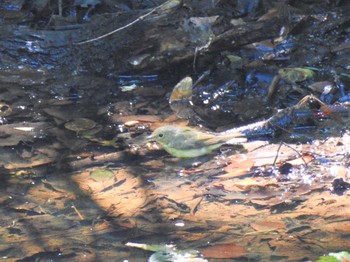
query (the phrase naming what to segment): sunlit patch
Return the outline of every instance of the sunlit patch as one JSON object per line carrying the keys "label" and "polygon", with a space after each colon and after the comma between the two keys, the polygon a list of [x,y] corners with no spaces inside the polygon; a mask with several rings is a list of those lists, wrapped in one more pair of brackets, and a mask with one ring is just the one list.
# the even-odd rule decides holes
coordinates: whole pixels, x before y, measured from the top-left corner
{"label": "sunlit patch", "polygon": [[43,52],[43,50],[40,45],[40,42],[38,41],[26,41],[26,47],[29,52],[34,52],[32,53],[39,52]]}
{"label": "sunlit patch", "polygon": [[185,226],[185,222],[181,221],[179,221],[175,223],[175,226],[180,227],[184,227]]}

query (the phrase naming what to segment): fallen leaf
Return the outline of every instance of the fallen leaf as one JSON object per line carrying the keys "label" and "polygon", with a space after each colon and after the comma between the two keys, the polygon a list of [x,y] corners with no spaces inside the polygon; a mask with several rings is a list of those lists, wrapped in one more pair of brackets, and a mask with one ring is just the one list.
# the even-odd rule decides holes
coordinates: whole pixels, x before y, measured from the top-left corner
{"label": "fallen leaf", "polygon": [[172,119],[167,119],[170,121],[158,122],[152,123],[149,129],[151,130],[149,131],[154,131],[156,128],[167,125],[185,126],[187,126],[189,121],[188,120],[184,120],[176,119],[173,121],[170,120]]}
{"label": "fallen leaf", "polygon": [[114,177],[115,175],[112,171],[104,168],[99,168],[101,169],[96,169],[90,172],[90,177],[97,181],[100,181],[107,180]]}
{"label": "fallen leaf", "polygon": [[0,134],[1,138],[0,142],[0,146],[4,147],[7,146],[14,146],[21,142],[29,142],[34,141],[37,137],[39,135],[45,134],[46,130],[50,128],[50,124],[43,122],[18,122],[20,123],[8,124],[0,125]]}
{"label": "fallen leaf", "polygon": [[271,221],[267,220],[265,221],[261,221],[253,223],[250,226],[257,231],[271,231],[285,228],[285,224],[283,222],[279,221]]}
{"label": "fallen leaf", "polygon": [[293,145],[289,145],[292,147],[282,146],[281,148],[279,144],[269,144],[256,149],[257,150],[251,151],[250,151],[246,154],[248,159],[252,159],[254,162],[254,166],[258,166],[271,165],[275,162],[277,155],[277,161],[279,162],[286,161],[289,159],[295,158],[298,154],[296,153],[299,152],[301,146]]}
{"label": "fallen leaf", "polygon": [[131,120],[129,121],[128,121],[124,123],[126,125],[124,126],[129,126],[129,127],[137,125],[141,123],[140,121],[135,120]]}
{"label": "fallen leaf", "polygon": [[164,122],[171,122],[182,121],[186,121],[181,119],[177,116],[175,115],[177,114],[173,114],[169,116],[164,119]]}
{"label": "fallen leaf", "polygon": [[249,190],[251,187],[255,187],[264,188],[268,186],[277,186],[278,184],[273,180],[265,178],[259,177],[251,177],[243,179],[237,180],[236,180],[234,185],[245,190]]}
{"label": "fallen leaf", "polygon": [[238,177],[246,175],[249,170],[243,169],[236,169],[231,171],[228,172],[228,173],[221,175],[215,177],[218,178],[222,178],[220,179],[227,178],[225,179],[229,178]]}
{"label": "fallen leaf", "polygon": [[[126,169],[112,170],[106,171],[106,179],[99,179],[100,173],[94,175],[90,170],[86,170],[73,176],[72,179],[77,183],[81,190],[85,193],[97,204],[104,210],[108,212],[110,216],[118,216],[123,215],[126,217],[131,217],[142,212],[141,208],[147,204],[148,202],[153,200],[152,197],[145,194],[146,187],[142,186],[142,180],[134,174],[132,169],[124,168]],[[102,172],[102,176],[104,176],[105,172]]]}
{"label": "fallen leaf", "polygon": [[286,162],[294,166],[298,166],[310,163],[313,159],[314,158],[310,155],[306,155],[292,160],[290,160]]}
{"label": "fallen leaf", "polygon": [[246,254],[247,251],[245,247],[238,245],[234,243],[229,243],[231,244],[224,244],[212,246],[202,250],[204,257],[209,258],[237,258],[242,256]]}
{"label": "fallen leaf", "polygon": [[121,123],[119,122],[126,123],[133,123],[146,122],[150,123],[159,122],[161,121],[161,118],[159,116],[153,115],[116,115],[116,114],[111,117],[111,121],[114,123]]}
{"label": "fallen leaf", "polygon": [[229,178],[242,176],[246,174],[253,167],[254,163],[255,162],[251,159],[247,159],[242,155],[235,155],[235,157],[231,157],[232,161],[229,165],[224,168],[224,171],[228,173],[226,174],[215,176],[218,178]]}

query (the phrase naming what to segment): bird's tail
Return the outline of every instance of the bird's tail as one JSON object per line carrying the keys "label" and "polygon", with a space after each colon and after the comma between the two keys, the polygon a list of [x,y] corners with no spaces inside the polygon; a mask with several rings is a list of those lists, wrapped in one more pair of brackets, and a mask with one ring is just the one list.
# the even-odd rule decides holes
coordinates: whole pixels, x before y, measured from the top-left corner
{"label": "bird's tail", "polygon": [[225,140],[225,144],[231,144],[231,145],[235,144],[239,144],[247,142],[248,139],[247,138],[243,133],[237,132],[233,132],[235,133],[222,133],[218,136],[224,140]]}

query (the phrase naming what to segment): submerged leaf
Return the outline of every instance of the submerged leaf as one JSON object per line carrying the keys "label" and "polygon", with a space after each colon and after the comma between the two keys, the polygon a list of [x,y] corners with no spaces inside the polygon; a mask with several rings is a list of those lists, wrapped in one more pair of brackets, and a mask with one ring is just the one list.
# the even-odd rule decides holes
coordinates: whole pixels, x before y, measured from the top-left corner
{"label": "submerged leaf", "polygon": [[96,180],[104,180],[112,178],[115,174],[110,170],[106,169],[101,168],[103,169],[97,169],[90,172],[90,177],[91,177]]}
{"label": "submerged leaf", "polygon": [[231,244],[224,244],[212,246],[207,248],[202,251],[205,257],[210,258],[237,258],[242,256],[246,254],[247,251],[245,247],[238,245],[234,243],[229,243]]}
{"label": "submerged leaf", "polygon": [[175,246],[173,245],[151,245],[139,243],[127,242],[126,246],[139,248],[144,250],[156,252],[152,254],[148,261],[151,262],[162,262],[166,261],[177,262],[207,262],[207,260],[200,257],[200,253],[196,250],[177,250]]}
{"label": "submerged leaf", "polygon": [[251,224],[251,227],[258,231],[271,231],[285,228],[285,224],[283,222],[277,221],[260,221]]}
{"label": "submerged leaf", "polygon": [[77,118],[68,122],[64,125],[66,129],[76,132],[80,132],[92,129],[93,128],[96,126],[96,123],[92,120],[85,118]]}
{"label": "submerged leaf", "polygon": [[20,123],[8,124],[0,125],[0,135],[1,139],[0,142],[0,146],[14,146],[21,142],[30,142],[41,136],[43,137],[46,136],[46,131],[50,126],[50,124],[43,122],[18,122]]}
{"label": "submerged leaf", "polygon": [[192,90],[193,82],[191,77],[186,77],[183,79],[178,83],[177,83],[172,92],[170,97],[169,102],[171,108],[178,117],[188,119],[192,117],[195,114],[192,108],[192,101],[191,103],[192,95]]}
{"label": "submerged leaf", "polygon": [[292,83],[300,82],[314,77],[314,73],[311,69],[303,68],[284,68],[279,70],[279,74],[284,80],[289,82]]}
{"label": "submerged leaf", "polygon": [[248,173],[253,166],[255,162],[251,159],[247,159],[245,156],[241,155],[236,155],[232,157],[231,158],[231,163],[223,169],[228,174],[224,174],[216,177],[223,178],[229,178],[242,176]]}
{"label": "submerged leaf", "polygon": [[12,111],[12,108],[8,105],[4,103],[0,103],[0,117],[6,117],[10,115],[11,115]]}
{"label": "submerged leaf", "polygon": [[149,123],[160,122],[161,120],[162,119],[158,116],[152,115],[120,115],[116,114],[111,117],[111,121],[114,123],[123,123],[129,126],[131,126],[142,123]]}
{"label": "submerged leaf", "polygon": [[193,82],[191,77],[185,77],[178,83],[177,83],[172,92],[170,98],[170,103],[172,103],[172,102],[184,99],[188,99],[190,100],[192,96],[192,88]]}
{"label": "submerged leaf", "polygon": [[200,257],[198,257],[198,251],[192,250],[183,251],[171,250],[167,250],[165,251],[159,251],[155,253],[150,257],[148,261],[151,262],[163,262],[167,261],[176,262],[207,262],[207,260]]}
{"label": "submerged leaf", "polygon": [[125,245],[127,246],[139,248],[148,251],[152,251],[156,252],[162,250],[166,250],[175,249],[175,246],[173,245],[152,245],[139,243],[127,242]]}

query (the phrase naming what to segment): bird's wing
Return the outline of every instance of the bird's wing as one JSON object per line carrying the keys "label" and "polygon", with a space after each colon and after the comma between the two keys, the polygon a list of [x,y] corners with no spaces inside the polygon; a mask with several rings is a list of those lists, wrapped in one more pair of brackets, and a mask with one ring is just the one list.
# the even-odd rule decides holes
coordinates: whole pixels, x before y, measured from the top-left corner
{"label": "bird's wing", "polygon": [[207,146],[218,143],[216,141],[212,141],[213,135],[209,133],[201,132],[193,129],[187,128],[183,128],[174,136],[173,140],[169,141],[169,145],[170,143],[172,147],[181,147],[181,149],[185,150],[189,149],[200,148]]}
{"label": "bird's wing", "polygon": [[235,132],[236,133],[221,133],[216,136],[225,142],[223,143],[234,144],[238,144],[247,142],[247,138],[244,134],[239,132]]}
{"label": "bird's wing", "polygon": [[207,140],[207,143],[212,144],[226,144],[229,140],[230,142],[230,144],[237,144],[247,142],[247,139],[245,135],[241,133],[232,133],[228,134],[219,134],[215,135],[211,138]]}

